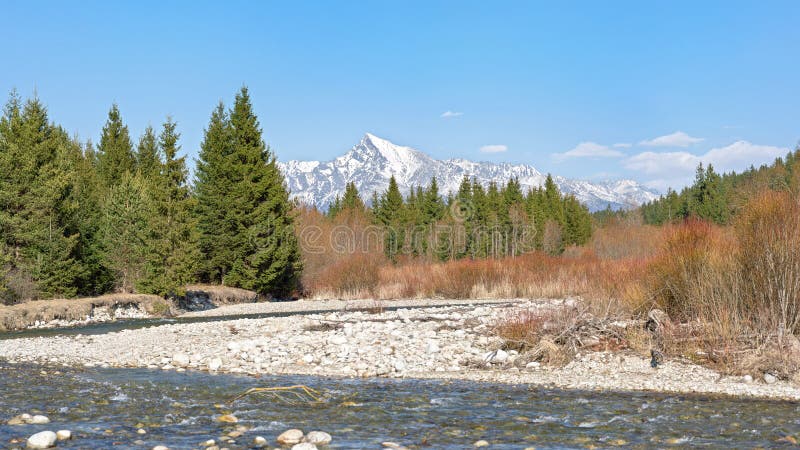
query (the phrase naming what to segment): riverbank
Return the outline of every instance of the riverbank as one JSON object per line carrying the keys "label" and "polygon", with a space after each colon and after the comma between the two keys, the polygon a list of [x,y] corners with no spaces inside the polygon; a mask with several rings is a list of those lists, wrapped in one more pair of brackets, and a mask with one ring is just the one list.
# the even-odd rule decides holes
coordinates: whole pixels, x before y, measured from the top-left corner
{"label": "riverbank", "polygon": [[[378,305],[371,311],[341,311],[255,319],[236,319],[212,322],[164,325],[92,336],[59,336],[0,340],[0,357],[12,363],[33,362],[51,366],[132,367],[183,371],[195,370],[258,376],[272,374],[300,374],[345,377],[433,378],[499,382],[585,390],[652,391],[679,393],[725,394],[735,396],[800,400],[800,387],[783,381],[767,384],[744,377],[723,376],[709,369],[681,361],[667,360],[656,369],[650,367],[649,358],[632,352],[586,352],[564,367],[546,367],[512,351],[500,351],[503,341],[491,333],[495,324],[523,310],[563,307],[565,300],[541,300],[510,303],[476,305],[473,300],[457,305],[384,310]],[[293,304],[234,305],[235,310],[284,306]]]}
{"label": "riverbank", "polygon": [[72,299],[57,299],[30,301],[13,305],[0,305],[0,332],[16,330],[72,327],[113,321],[123,319],[137,319],[171,317],[194,311],[205,311],[236,304],[257,302],[261,299],[255,292],[231,287],[211,285],[188,285],[186,289],[186,295],[174,301],[164,299],[158,296],[141,294],[109,294],[101,296]]}

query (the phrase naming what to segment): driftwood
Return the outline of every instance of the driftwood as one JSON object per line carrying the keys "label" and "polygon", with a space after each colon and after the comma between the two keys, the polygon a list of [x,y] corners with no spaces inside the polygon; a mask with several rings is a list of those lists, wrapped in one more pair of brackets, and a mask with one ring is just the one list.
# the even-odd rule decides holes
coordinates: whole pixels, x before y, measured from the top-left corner
{"label": "driftwood", "polygon": [[314,389],[304,385],[293,385],[282,387],[258,387],[249,389],[231,400],[231,403],[253,394],[265,394],[277,400],[292,406],[303,404],[316,404],[325,403],[323,394]]}

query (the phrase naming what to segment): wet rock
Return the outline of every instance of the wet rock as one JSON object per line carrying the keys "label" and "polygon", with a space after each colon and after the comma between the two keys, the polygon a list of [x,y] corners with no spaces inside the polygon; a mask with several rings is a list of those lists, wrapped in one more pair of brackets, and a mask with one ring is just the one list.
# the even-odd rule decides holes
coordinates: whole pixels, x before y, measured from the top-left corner
{"label": "wet rock", "polygon": [[284,432],[278,436],[277,441],[280,445],[290,445],[299,444],[303,440],[304,434],[301,430],[297,429],[291,429]]}
{"label": "wet rock", "polygon": [[147,431],[145,429],[140,428],[136,431],[138,435],[143,435],[147,434]]}
{"label": "wet rock", "polygon": [[290,450],[317,450],[317,446],[313,444],[306,442],[302,443],[300,443],[292,446]]}
{"label": "wet rock", "polygon": [[26,423],[33,424],[46,424],[50,422],[49,418],[43,415],[35,415],[31,417],[31,419]]}
{"label": "wet rock", "polygon": [[490,444],[485,440],[478,440],[472,445],[475,447],[488,447]]}
{"label": "wet rock", "polygon": [[238,421],[238,417],[237,419],[234,415],[228,414],[224,414],[226,415],[222,415],[217,418],[217,421],[223,423],[237,423]]}
{"label": "wet rock", "polygon": [[305,440],[306,442],[317,445],[325,445],[330,444],[332,440],[332,436],[326,432],[318,431],[312,431],[306,435]]}
{"label": "wet rock", "polygon": [[407,450],[407,448],[397,443],[389,441],[385,442],[382,442],[382,447],[387,448],[395,450]]}
{"label": "wet rock", "polygon": [[30,414],[22,414],[12,418],[7,421],[7,425],[21,425],[29,423],[32,417]]}
{"label": "wet rock", "polygon": [[216,441],[213,439],[209,439],[201,444],[201,446],[206,447],[216,446]]}
{"label": "wet rock", "polygon": [[72,435],[70,430],[60,430],[56,432],[57,440],[59,441],[63,441],[70,440],[72,436]]}
{"label": "wet rock", "polygon": [[267,446],[268,442],[264,437],[260,436],[256,436],[253,440],[253,444],[254,446],[259,448]]}
{"label": "wet rock", "polygon": [[153,446],[152,450],[169,450],[169,448],[165,446],[159,445],[154,447]]}
{"label": "wet rock", "polygon": [[56,433],[49,431],[43,431],[33,435],[28,438],[27,443],[28,448],[35,449],[43,449],[55,447],[57,439]]}

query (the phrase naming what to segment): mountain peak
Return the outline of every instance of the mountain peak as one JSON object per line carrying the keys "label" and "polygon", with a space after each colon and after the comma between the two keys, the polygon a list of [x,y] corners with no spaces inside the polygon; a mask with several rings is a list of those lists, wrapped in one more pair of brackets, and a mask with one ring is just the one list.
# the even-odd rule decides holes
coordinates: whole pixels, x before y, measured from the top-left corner
{"label": "mountain peak", "polygon": [[[326,209],[338,195],[342,195],[347,183],[354,182],[363,197],[368,198],[375,192],[383,192],[387,187],[391,176],[395,177],[402,192],[407,195],[410,190],[417,186],[427,186],[432,178],[436,176],[441,194],[456,192],[464,176],[473,178],[485,186],[492,182],[503,183],[512,178],[517,178],[524,190],[543,185],[545,177],[532,166],[521,164],[474,162],[466,160],[437,160],[413,148],[399,145],[370,133],[365,133],[360,142],[345,154],[331,161],[325,162],[309,161],[305,162],[293,161],[280,165],[285,175],[292,196],[302,202]],[[555,177],[557,183],[562,192],[573,194],[592,210],[601,210],[609,206],[613,208],[629,208],[657,198],[658,194],[634,181],[627,180],[599,183]]]}

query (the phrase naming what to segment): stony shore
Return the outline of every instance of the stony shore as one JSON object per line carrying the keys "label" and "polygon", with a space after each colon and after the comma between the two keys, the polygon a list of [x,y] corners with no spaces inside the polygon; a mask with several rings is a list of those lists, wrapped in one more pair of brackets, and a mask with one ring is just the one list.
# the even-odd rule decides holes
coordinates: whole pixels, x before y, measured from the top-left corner
{"label": "stony shore", "polygon": [[[255,319],[235,319],[211,322],[163,325],[91,336],[77,335],[0,340],[0,357],[10,362],[34,362],[52,366],[139,367],[169,370],[205,370],[218,373],[258,374],[303,374],[350,377],[390,377],[460,379],[592,390],[637,390],[682,393],[724,394],[737,396],[800,400],[800,386],[780,381],[768,384],[741,377],[726,377],[706,368],[678,361],[666,361],[657,370],[650,367],[648,358],[629,352],[587,352],[562,368],[545,367],[513,352],[498,351],[502,342],[491,334],[492,326],[520,309],[550,308],[559,307],[563,301],[463,302],[442,306],[443,301],[433,303],[417,300],[410,303],[376,303],[372,311],[346,311],[344,305],[337,311]],[[271,308],[320,310],[318,302],[233,305],[197,314],[257,314]],[[395,311],[382,308],[401,307]]]}

